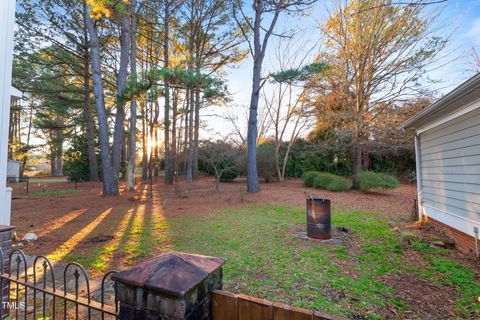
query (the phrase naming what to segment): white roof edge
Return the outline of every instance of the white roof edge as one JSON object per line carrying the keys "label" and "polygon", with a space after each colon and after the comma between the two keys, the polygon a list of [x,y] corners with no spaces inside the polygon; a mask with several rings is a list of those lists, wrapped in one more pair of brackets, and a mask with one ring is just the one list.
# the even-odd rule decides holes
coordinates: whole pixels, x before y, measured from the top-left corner
{"label": "white roof edge", "polygon": [[451,103],[455,101],[463,95],[469,94],[474,90],[480,90],[480,73],[478,73],[467,80],[454,89],[438,100],[411,118],[401,125],[400,128],[405,129],[415,127],[416,124],[427,117],[440,110],[446,107]]}
{"label": "white roof edge", "polygon": [[13,86],[11,86],[11,88],[10,93],[11,97],[15,98],[20,99],[23,97],[23,92]]}

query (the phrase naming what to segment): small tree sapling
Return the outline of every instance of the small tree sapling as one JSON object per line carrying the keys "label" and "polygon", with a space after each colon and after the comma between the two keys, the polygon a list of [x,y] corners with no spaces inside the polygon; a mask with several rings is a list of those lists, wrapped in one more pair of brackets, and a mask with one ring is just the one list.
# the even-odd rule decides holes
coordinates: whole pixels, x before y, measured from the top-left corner
{"label": "small tree sapling", "polygon": [[235,147],[223,141],[212,142],[210,141],[203,141],[199,150],[199,159],[212,168],[214,172],[216,183],[216,191],[219,192],[219,184],[222,177],[227,172],[236,170],[237,167],[236,162],[237,157],[238,159],[239,151]]}

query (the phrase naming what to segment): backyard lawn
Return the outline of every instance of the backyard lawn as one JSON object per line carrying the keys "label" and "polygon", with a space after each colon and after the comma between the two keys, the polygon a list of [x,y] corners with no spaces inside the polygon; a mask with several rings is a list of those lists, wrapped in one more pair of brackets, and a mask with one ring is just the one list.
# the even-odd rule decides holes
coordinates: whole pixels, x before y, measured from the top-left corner
{"label": "backyard lawn", "polygon": [[[239,292],[299,306],[321,310],[328,313],[357,318],[408,318],[412,316],[423,319],[468,318],[479,318],[480,305],[475,297],[480,296],[480,283],[473,270],[448,257],[450,250],[430,247],[422,242],[408,242],[375,213],[352,211],[333,212],[333,225],[345,227],[352,231],[338,238],[338,243],[326,243],[299,238],[297,234],[304,226],[305,216],[303,208],[295,208],[268,205],[250,207],[195,219],[179,218],[171,221],[174,247],[178,250],[225,257],[228,261],[225,270],[225,288],[230,291]],[[429,308],[428,304],[434,304],[436,308]]]}
{"label": "backyard lawn", "polygon": [[[324,192],[323,196],[333,199],[333,216],[334,240],[326,242],[306,239],[302,236],[305,228],[304,195],[312,190],[305,188],[296,180],[283,184],[274,183],[263,186],[262,195],[242,196],[236,184],[223,184],[221,193],[215,194],[213,181],[202,179],[178,199],[163,190],[161,184],[155,185],[153,193],[149,194],[147,185],[143,185],[139,192],[134,194],[125,193],[114,202],[107,198],[100,198],[91,184],[79,186],[80,193],[27,196],[14,201],[13,218],[20,234],[31,230],[39,234],[40,240],[25,250],[28,254],[45,254],[54,260],[77,261],[83,264],[96,276],[112,268],[126,268],[164,251],[173,250],[223,257],[227,259],[224,271],[224,290],[236,292],[358,319],[478,319],[480,315],[480,286],[478,265],[455,250],[431,247],[433,232],[402,227],[407,223],[414,187],[404,186],[397,190],[378,194],[364,194],[356,192],[334,193]],[[53,202],[57,211],[53,216],[45,214],[38,224],[27,226],[20,217],[24,215],[51,212]],[[344,227],[346,232],[337,231],[336,227]]]}

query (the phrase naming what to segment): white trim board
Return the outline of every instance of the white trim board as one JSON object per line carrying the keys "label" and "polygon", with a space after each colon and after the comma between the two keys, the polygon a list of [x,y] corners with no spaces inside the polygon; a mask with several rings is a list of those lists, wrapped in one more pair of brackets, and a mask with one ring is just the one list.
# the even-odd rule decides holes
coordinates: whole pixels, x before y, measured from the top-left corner
{"label": "white trim board", "polygon": [[427,216],[445,224],[453,228],[471,236],[475,237],[473,230],[474,225],[475,226],[480,228],[480,221],[476,221],[459,216],[439,209],[427,204],[423,204],[423,213]]}
{"label": "white trim board", "polygon": [[442,117],[441,118],[436,120],[429,124],[419,128],[416,130],[417,134],[418,135],[426,131],[434,128],[440,125],[457,118],[468,113],[480,108],[480,99],[479,99],[452,113]]}
{"label": "white trim board", "polygon": [[15,18],[15,0],[0,0],[0,224],[7,225],[11,224],[10,223],[11,189],[6,187],[7,164],[9,123],[10,110],[12,66],[14,26]]}

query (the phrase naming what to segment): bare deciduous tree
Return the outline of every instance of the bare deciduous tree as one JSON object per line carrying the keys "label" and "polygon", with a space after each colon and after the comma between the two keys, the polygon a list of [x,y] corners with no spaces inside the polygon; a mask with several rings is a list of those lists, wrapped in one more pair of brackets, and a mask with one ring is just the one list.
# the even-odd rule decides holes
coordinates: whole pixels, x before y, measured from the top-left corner
{"label": "bare deciduous tree", "polygon": [[[232,141],[234,143],[239,146],[245,147],[247,144],[248,117],[249,117],[248,107],[244,106],[235,106],[230,107],[234,110],[229,110],[225,118],[231,126],[231,133],[229,137]],[[257,144],[262,141],[266,140],[268,137],[268,130],[272,127],[271,118],[267,109],[268,106],[265,104],[260,104],[258,110],[257,139]]]}
{"label": "bare deciduous tree", "polygon": [[[262,93],[264,100],[266,110],[270,119],[271,127],[273,131],[275,162],[277,177],[279,181],[283,181],[285,177],[285,171],[290,151],[293,144],[297,139],[309,126],[314,115],[311,105],[305,100],[305,91],[302,85],[298,85],[297,82],[292,79],[288,81],[274,81],[270,87],[265,87]],[[279,68],[278,73],[284,74],[300,70],[311,55],[316,45],[309,48],[308,43],[298,43],[291,40],[279,43],[275,51],[275,65]],[[281,160],[281,149],[285,142],[287,143],[285,152]]]}
{"label": "bare deciduous tree", "polygon": [[236,164],[235,162],[238,155],[238,150],[231,145],[223,141],[212,142],[210,141],[204,141],[201,146],[199,150],[199,159],[206,163],[214,170],[216,182],[216,191],[219,192],[219,185],[223,175],[225,173],[236,168]]}
{"label": "bare deciduous tree", "polygon": [[[281,14],[286,13],[293,14],[303,12],[307,7],[315,2],[315,0],[297,0],[293,1],[283,0],[257,0],[253,1],[253,17],[247,17],[247,13],[244,9],[245,5],[242,0],[233,0],[233,16],[240,28],[243,35],[249,46],[249,51],[253,61],[252,89],[249,110],[247,141],[247,191],[252,193],[260,191],[260,186],[258,180],[257,167],[256,163],[257,141],[258,107],[260,91],[262,86],[262,67],[269,40],[272,35],[276,35],[275,30],[276,25]],[[253,36],[250,35],[249,30],[253,30]]]}

